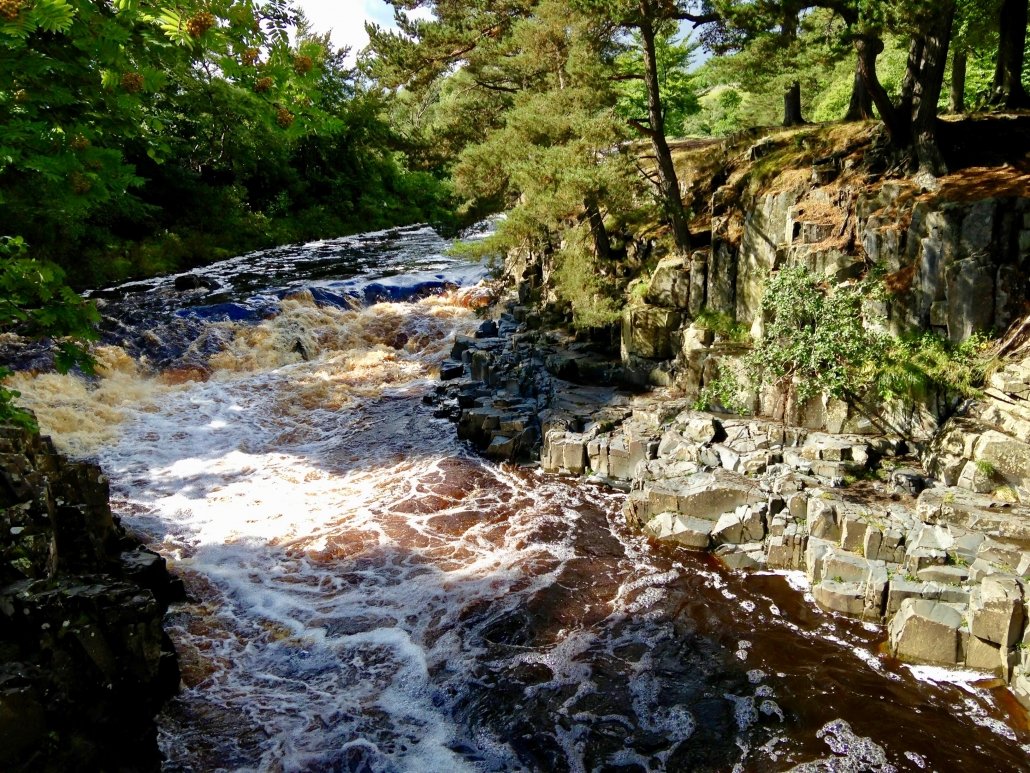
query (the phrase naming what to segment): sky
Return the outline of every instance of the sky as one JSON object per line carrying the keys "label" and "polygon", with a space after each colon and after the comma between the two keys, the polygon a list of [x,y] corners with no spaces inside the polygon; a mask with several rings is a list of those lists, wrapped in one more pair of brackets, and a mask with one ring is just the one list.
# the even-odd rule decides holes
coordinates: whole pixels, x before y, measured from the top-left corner
{"label": "sky", "polygon": [[366,21],[371,21],[385,27],[393,27],[393,8],[381,0],[298,0],[297,5],[302,8],[317,32],[332,31],[332,41],[338,47],[349,46],[354,54],[367,44],[368,40],[363,27]]}

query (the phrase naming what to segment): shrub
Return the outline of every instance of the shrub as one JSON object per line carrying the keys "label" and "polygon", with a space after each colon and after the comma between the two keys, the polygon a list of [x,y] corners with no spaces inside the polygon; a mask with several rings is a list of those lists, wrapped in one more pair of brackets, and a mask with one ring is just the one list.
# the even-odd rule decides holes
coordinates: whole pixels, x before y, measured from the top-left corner
{"label": "shrub", "polygon": [[902,339],[882,331],[866,310],[865,302],[883,297],[884,288],[876,275],[852,284],[827,287],[802,266],[784,268],[768,280],[761,307],[766,324],[763,338],[741,359],[736,371],[723,360],[718,378],[704,388],[697,407],[704,408],[716,402],[735,412],[743,412],[745,394],[774,385],[789,402],[801,403],[821,393],[855,404],[872,394],[882,401],[918,398],[931,388],[965,397],[976,396],[984,378],[988,340],[979,334],[956,346],[930,332]]}
{"label": "shrub", "polygon": [[[38,339],[51,338],[57,343],[56,367],[63,372],[77,366],[86,371],[92,372],[93,360],[80,343],[95,337],[94,324],[100,320],[94,305],[85,301],[65,284],[63,272],[55,265],[28,257],[28,248],[22,237],[0,237],[0,330]],[[0,421],[7,421],[35,429],[35,422],[31,414],[13,404],[19,392],[0,386]],[[12,373],[9,368],[0,367],[0,382]]]}

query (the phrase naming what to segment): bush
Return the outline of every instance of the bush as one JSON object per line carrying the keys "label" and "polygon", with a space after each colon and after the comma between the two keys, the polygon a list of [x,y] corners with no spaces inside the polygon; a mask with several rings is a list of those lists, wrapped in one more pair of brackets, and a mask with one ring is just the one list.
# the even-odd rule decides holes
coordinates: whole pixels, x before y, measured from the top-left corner
{"label": "bush", "polygon": [[736,368],[723,361],[718,379],[704,388],[697,405],[702,409],[717,404],[737,413],[745,412],[745,395],[770,385],[777,388],[790,404],[800,404],[821,393],[855,404],[873,394],[881,402],[902,399],[917,399],[932,388],[963,397],[976,396],[985,374],[987,338],[977,335],[956,346],[930,332],[902,339],[880,330],[864,308],[865,301],[883,297],[884,290],[878,278],[872,277],[857,283],[830,288],[818,281],[806,268],[799,266],[782,269],[767,282],[761,310],[766,323],[763,338],[738,362]]}
{"label": "bush", "polygon": [[[11,332],[36,339],[53,338],[57,344],[56,367],[63,373],[75,366],[92,373],[93,361],[81,343],[96,337],[94,326],[99,320],[99,315],[92,303],[85,301],[65,284],[63,271],[55,265],[29,257],[27,246],[22,237],[0,237],[0,332]],[[7,421],[35,429],[35,421],[31,415],[13,404],[19,393],[0,385],[0,421]],[[0,382],[12,373],[9,368],[0,368]]]}

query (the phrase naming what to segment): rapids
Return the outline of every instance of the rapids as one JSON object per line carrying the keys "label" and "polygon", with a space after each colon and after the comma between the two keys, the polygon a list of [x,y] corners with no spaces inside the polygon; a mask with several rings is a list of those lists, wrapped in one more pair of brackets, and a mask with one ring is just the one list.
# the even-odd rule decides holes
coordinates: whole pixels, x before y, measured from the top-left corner
{"label": "rapids", "polygon": [[98,460],[111,479],[113,506],[126,525],[145,536],[185,581],[192,600],[173,609],[168,621],[183,667],[183,690],[161,716],[161,742],[169,771],[752,771],[1029,770],[1026,720],[1004,688],[974,675],[905,667],[879,654],[884,630],[820,612],[796,575],[729,573],[702,555],[659,548],[624,527],[619,492],[479,459],[422,403],[454,333],[474,330],[483,270],[441,256],[444,243],[427,228],[413,228],[244,256],[197,273],[196,290],[175,291],[172,277],[106,294],[100,378],[20,375],[15,383],[61,449]]}

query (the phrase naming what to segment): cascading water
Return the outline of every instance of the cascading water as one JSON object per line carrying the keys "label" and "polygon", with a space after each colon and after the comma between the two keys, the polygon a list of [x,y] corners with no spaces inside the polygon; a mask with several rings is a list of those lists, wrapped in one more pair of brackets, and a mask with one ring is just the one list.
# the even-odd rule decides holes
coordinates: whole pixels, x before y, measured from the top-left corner
{"label": "cascading water", "polygon": [[656,548],[623,527],[619,493],[480,459],[455,440],[453,428],[421,403],[454,333],[473,330],[481,271],[440,256],[442,241],[426,228],[404,230],[252,255],[210,268],[185,297],[162,279],[107,304],[107,345],[99,350],[102,376],[95,384],[64,376],[20,377],[18,385],[43,425],[68,452],[97,458],[112,480],[113,506],[128,526],[148,536],[186,582],[192,601],[173,610],[169,623],[183,666],[184,688],[160,720],[167,770],[510,771],[812,770],[1026,770],[1029,735],[1002,690],[973,676],[904,668],[876,654],[883,631],[819,612],[792,576],[729,574],[703,556]]}

